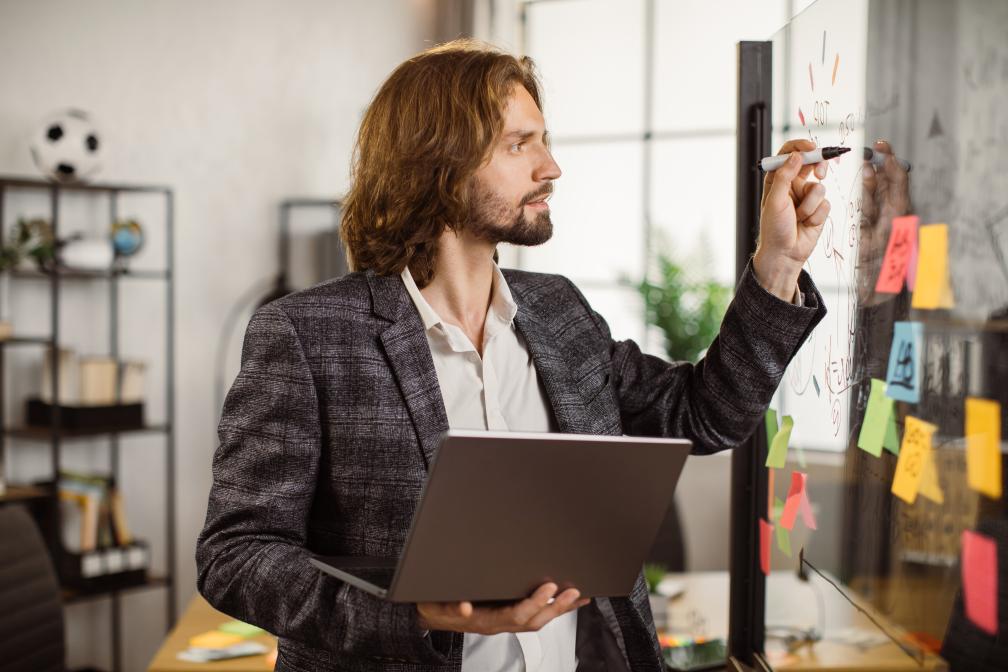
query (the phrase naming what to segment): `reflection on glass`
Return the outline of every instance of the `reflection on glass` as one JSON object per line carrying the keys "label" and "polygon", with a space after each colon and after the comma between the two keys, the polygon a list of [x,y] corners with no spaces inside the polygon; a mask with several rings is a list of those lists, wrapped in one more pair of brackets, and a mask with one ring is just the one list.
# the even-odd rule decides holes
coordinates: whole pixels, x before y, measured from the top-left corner
{"label": "reflection on glass", "polygon": [[[998,111],[1008,105],[1008,71],[989,65],[1008,60],[1008,4],[967,0],[939,3],[846,2],[819,0],[774,37],[774,145],[789,137],[810,137],[822,145],[843,145],[854,151],[832,164],[825,182],[833,211],[808,267],[830,312],[788,369],[777,397],[777,412],[794,416],[791,448],[819,448],[804,466],[793,460],[773,475],[767,507],[756,514],[780,527],[773,501],[785,498],[789,472],[803,471],[819,524],[814,532],[797,523],[788,533],[790,557],[775,542],[767,584],[766,655],[775,670],[808,662],[841,662],[849,669],[870,669],[922,660],[925,669],[942,665],[939,656],[960,669],[973,669],[971,659],[1006,660],[994,636],[968,615],[960,588],[962,575],[972,576],[960,545],[965,535],[1008,545],[1005,504],[987,478],[984,495],[969,474],[967,429],[979,407],[1005,425],[1008,391],[1008,193],[1000,184],[1008,164],[1008,127]],[[1004,442],[998,443],[983,467],[1000,471]],[[997,581],[1008,582],[1008,567],[997,567]],[[990,596],[1005,613],[1004,594]]]}

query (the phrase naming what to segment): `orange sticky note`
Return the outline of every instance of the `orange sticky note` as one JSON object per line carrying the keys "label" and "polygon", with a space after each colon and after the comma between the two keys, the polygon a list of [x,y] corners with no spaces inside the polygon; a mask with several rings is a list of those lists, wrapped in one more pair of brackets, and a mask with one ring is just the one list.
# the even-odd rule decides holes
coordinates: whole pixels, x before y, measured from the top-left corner
{"label": "orange sticky note", "polygon": [[245,640],[242,636],[214,630],[210,631],[194,636],[189,639],[189,645],[193,647],[202,648],[224,648]]}
{"label": "orange sticky note", "polygon": [[997,597],[997,546],[995,540],[969,530],[964,530],[962,536],[962,589],[966,615],[977,627],[991,635],[998,635]]}
{"label": "orange sticky note", "polygon": [[760,557],[761,569],[764,574],[768,575],[770,571],[770,543],[771,535],[774,529],[774,525],[761,518],[759,521],[760,525]]}
{"label": "orange sticky note", "polygon": [[880,293],[896,294],[901,291],[906,278],[911,260],[916,256],[918,217],[911,215],[892,219],[892,228],[875,290]]}
{"label": "orange sticky note", "polygon": [[912,307],[918,309],[954,308],[954,300],[949,276],[948,255],[948,228],[946,224],[932,224],[920,227],[918,232],[919,238],[917,269],[912,301]]}
{"label": "orange sticky note", "polygon": [[920,489],[922,480],[929,461],[933,459],[931,455],[932,436],[938,427],[908,415],[905,419],[905,429],[891,490],[896,495],[909,504],[913,504]]}
{"label": "orange sticky note", "polygon": [[1000,450],[1001,432],[1001,411],[999,403],[991,400],[968,397],[965,402],[965,421],[967,472],[969,487],[989,497],[997,499],[1002,497],[1002,458]]}

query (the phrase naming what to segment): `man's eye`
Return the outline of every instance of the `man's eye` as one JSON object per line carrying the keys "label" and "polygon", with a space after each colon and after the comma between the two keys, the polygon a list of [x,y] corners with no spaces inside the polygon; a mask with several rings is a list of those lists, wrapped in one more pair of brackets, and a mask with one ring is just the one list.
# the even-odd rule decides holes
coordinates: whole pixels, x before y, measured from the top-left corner
{"label": "man's eye", "polygon": [[510,146],[510,151],[516,152],[521,150],[520,149],[524,146],[524,143],[516,143]]}

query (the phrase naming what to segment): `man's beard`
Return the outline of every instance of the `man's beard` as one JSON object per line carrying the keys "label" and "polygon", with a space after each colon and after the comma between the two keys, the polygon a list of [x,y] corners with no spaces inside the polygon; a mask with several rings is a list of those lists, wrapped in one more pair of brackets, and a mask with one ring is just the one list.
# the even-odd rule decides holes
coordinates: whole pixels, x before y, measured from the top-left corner
{"label": "man's beard", "polygon": [[474,177],[470,187],[470,214],[464,225],[465,230],[480,239],[494,244],[503,243],[526,246],[536,246],[548,241],[552,235],[553,228],[548,210],[537,212],[531,220],[525,215],[524,206],[528,203],[539,200],[552,193],[552,185],[526,195],[515,212],[505,199]]}

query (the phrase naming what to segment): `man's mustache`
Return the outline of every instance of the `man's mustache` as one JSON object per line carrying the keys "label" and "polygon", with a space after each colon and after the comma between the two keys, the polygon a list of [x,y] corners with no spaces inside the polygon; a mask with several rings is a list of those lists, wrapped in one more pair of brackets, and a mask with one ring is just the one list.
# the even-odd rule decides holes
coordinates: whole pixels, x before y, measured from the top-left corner
{"label": "man's mustache", "polygon": [[525,196],[521,201],[521,205],[525,205],[529,203],[542,200],[553,193],[553,189],[552,184]]}

